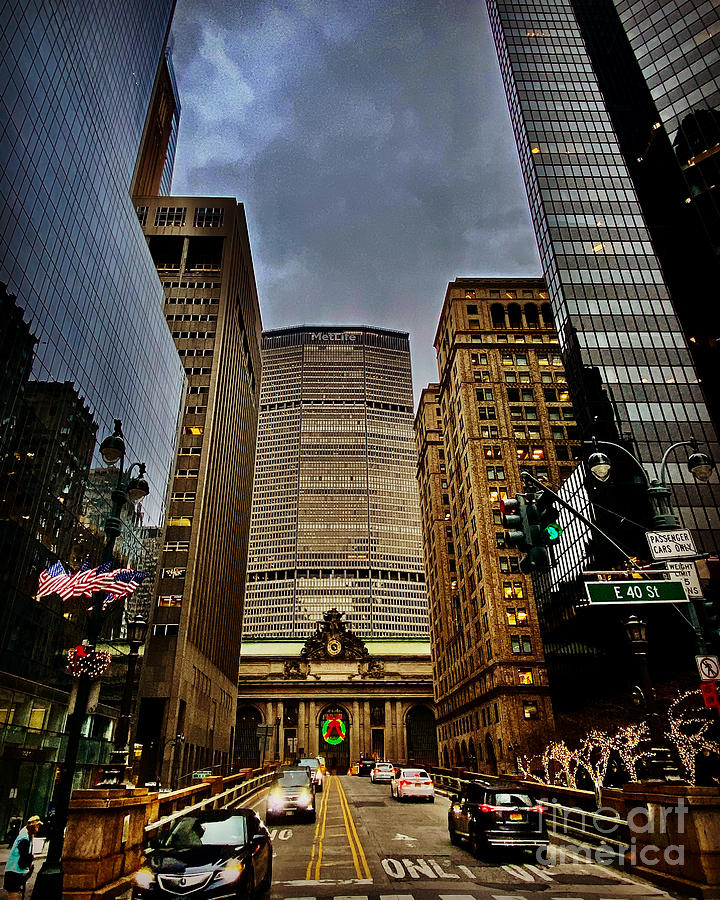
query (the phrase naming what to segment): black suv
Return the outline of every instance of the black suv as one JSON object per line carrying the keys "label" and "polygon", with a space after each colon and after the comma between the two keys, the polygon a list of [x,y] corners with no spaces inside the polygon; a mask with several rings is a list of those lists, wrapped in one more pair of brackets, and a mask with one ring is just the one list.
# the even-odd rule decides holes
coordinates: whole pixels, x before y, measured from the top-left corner
{"label": "black suv", "polygon": [[478,779],[462,787],[462,794],[453,796],[448,814],[448,830],[451,843],[458,844],[461,839],[467,840],[474,855],[478,855],[492,848],[503,847],[535,850],[547,846],[549,842],[543,807],[521,788],[512,782],[489,781]]}

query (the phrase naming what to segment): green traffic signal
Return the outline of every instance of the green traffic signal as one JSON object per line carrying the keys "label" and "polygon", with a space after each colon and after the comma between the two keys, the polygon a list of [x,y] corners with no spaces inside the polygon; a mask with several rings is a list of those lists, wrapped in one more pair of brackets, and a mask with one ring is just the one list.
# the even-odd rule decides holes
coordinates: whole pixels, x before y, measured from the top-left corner
{"label": "green traffic signal", "polygon": [[549,542],[554,542],[560,539],[563,529],[559,524],[555,523],[551,523],[545,527],[545,533]]}

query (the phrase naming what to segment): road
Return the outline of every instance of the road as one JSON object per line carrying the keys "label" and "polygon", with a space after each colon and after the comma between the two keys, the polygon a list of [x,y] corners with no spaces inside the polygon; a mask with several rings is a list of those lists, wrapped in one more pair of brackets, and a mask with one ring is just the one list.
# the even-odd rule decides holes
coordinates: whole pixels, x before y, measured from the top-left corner
{"label": "road", "polygon": [[[434,804],[422,802],[398,803],[391,799],[389,786],[371,784],[368,778],[330,776],[325,783],[325,790],[317,796],[318,812],[316,824],[289,821],[270,827],[274,849],[274,874],[271,900],[453,900],[523,900],[537,896],[549,900],[640,900],[673,896],[606,866],[586,862],[569,851],[551,847],[549,865],[538,865],[533,855],[513,855],[485,860],[475,859],[465,847],[451,847],[446,828],[448,801],[438,795]],[[265,805],[261,798],[254,806],[264,819]]]}

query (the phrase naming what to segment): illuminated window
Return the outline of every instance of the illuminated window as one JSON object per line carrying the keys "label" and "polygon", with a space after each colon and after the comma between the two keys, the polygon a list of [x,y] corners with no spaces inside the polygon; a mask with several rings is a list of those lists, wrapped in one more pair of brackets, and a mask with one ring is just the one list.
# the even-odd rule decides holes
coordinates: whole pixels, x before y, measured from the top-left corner
{"label": "illuminated window", "polygon": [[183,433],[187,435],[193,435],[198,436],[204,434],[204,426],[194,425],[192,426],[185,426],[183,429]]}
{"label": "illuminated window", "polygon": [[189,517],[169,517],[167,521],[168,526],[177,526],[190,527],[192,524],[192,519]]}
{"label": "illuminated window", "polygon": [[[517,626],[517,621],[516,610],[513,608],[507,608],[506,611],[507,624],[513,626]],[[505,588],[506,592],[509,589]]]}
{"label": "illuminated window", "polygon": [[519,684],[524,685],[531,685],[534,683],[533,678],[533,674],[531,669],[518,669],[518,678]]}
{"label": "illuminated window", "polygon": [[182,604],[182,595],[166,595],[158,597],[158,607],[180,607]]}
{"label": "illuminated window", "polygon": [[537,719],[539,715],[537,701],[523,701],[523,714],[525,719]]}

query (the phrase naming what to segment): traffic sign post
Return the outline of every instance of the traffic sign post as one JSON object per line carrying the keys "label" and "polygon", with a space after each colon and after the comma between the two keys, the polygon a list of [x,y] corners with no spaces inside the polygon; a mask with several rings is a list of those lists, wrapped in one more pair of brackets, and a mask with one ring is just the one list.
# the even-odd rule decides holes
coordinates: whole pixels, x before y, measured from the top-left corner
{"label": "traffic sign post", "polygon": [[714,681],[720,678],[720,661],[717,656],[696,656],[696,662],[701,680],[705,682]]}
{"label": "traffic sign post", "polygon": [[688,601],[684,586],[680,581],[665,580],[661,581],[654,581],[632,580],[633,581],[597,582],[585,582],[586,593],[591,604],[596,605],[609,605],[629,603],[675,603]]}
{"label": "traffic sign post", "polygon": [[703,594],[695,562],[667,561],[666,568],[672,578],[679,580],[684,584],[688,598],[693,599],[703,599]]}
{"label": "traffic sign post", "polygon": [[672,560],[686,558],[692,558],[697,556],[697,550],[690,531],[685,528],[665,531],[648,531],[646,535],[651,555],[654,560]]}

